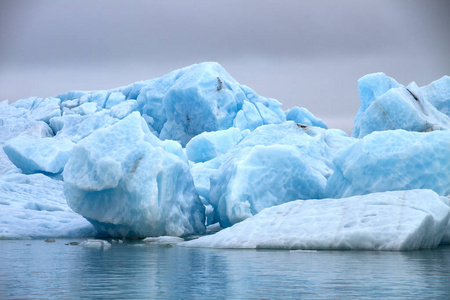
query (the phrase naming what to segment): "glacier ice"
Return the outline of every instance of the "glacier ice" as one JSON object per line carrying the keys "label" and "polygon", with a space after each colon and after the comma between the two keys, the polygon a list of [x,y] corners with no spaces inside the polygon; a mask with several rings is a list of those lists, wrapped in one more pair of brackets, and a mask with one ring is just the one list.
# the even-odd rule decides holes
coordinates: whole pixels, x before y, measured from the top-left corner
{"label": "glacier ice", "polygon": [[18,173],[0,175],[0,239],[13,239],[59,237],[86,237],[95,235],[95,231],[92,225],[80,215],[74,212],[67,206],[63,191],[63,182],[41,174],[26,175]]}
{"label": "glacier ice", "polygon": [[164,143],[151,133],[139,112],[134,112],[122,120],[106,128],[98,130],[76,144],[73,149],[72,157],[64,168],[65,193],[69,206],[89,220],[100,234],[106,234],[115,237],[144,237],[166,235],[181,236],[204,233],[204,208],[194,187],[188,165],[177,156],[163,150]]}
{"label": "glacier ice", "polygon": [[56,98],[61,100],[61,106],[66,113],[70,111],[79,115],[90,114],[94,112],[81,111],[80,107],[89,103],[95,103],[99,111],[109,109],[111,116],[121,119],[132,111],[139,111],[142,116],[147,116],[151,118],[151,127],[162,140],[169,139],[176,140],[184,146],[193,137],[205,131],[225,130],[233,126],[243,130],[248,129],[253,130],[263,124],[279,124],[286,120],[285,114],[281,108],[281,104],[276,100],[259,96],[247,86],[241,85],[224,70],[219,63],[206,62],[186,67],[172,72],[160,78],[137,82],[130,85],[106,91],[74,91],[58,95]]}
{"label": "glacier ice", "polygon": [[[98,109],[96,103],[91,102],[87,102],[73,108],[69,109],[64,109],[63,107],[63,114],[66,115],[74,114],[79,115],[81,116],[94,114]],[[74,101],[76,100],[71,100]]]}
{"label": "glacier ice", "polygon": [[450,130],[423,133],[400,130],[375,132],[366,136],[355,143],[343,149],[337,155],[334,161],[335,169],[327,184],[327,193],[329,197],[340,198],[377,192],[412,189],[431,189],[440,195],[448,195],[450,191]]}
{"label": "glacier ice", "polygon": [[189,160],[196,163],[201,162],[205,162],[225,153],[232,147],[238,143],[248,134],[249,130],[246,130],[241,133],[240,129],[233,127],[228,128],[230,129],[211,132],[204,132],[191,139],[186,146],[186,154]]}
{"label": "glacier ice", "polygon": [[120,119],[122,119],[127,116],[138,108],[138,104],[136,100],[126,100],[110,108],[110,115],[115,118]]}
{"label": "glacier ice", "polygon": [[[93,236],[97,232],[102,235],[143,237],[164,235],[179,236],[205,233],[205,223],[210,233],[261,214],[266,208],[301,199],[343,197],[393,190],[432,189],[440,195],[449,194],[448,134],[450,107],[450,77],[445,76],[421,88],[414,83],[404,86],[382,73],[369,74],[359,79],[358,86],[361,106],[355,118],[353,138],[336,129],[327,129],[327,125],[305,108],[295,107],[283,112],[279,101],[260,96],[250,88],[237,82],[218,63],[201,63],[174,71],[164,76],[108,90],[90,91],[72,91],[48,98],[29,97],[10,104],[6,100],[0,103],[0,238]],[[444,232],[441,243],[450,243],[450,224]],[[361,230],[363,239],[371,239],[370,234]],[[430,236],[439,234],[430,227]]]}
{"label": "glacier ice", "polygon": [[61,100],[58,98],[35,98],[30,109],[27,114],[27,120],[43,121],[49,124],[49,120],[54,117],[61,116],[61,110],[60,106]]}
{"label": "glacier ice", "polygon": [[377,73],[364,76],[358,81],[361,106],[355,119],[352,136],[361,138],[374,131],[401,129],[421,132],[445,129],[450,129],[450,118],[430,103],[427,99],[437,102],[436,98],[428,97],[427,88],[419,88],[414,82],[405,87],[400,85],[393,80],[382,73]]}
{"label": "glacier ice", "polygon": [[[206,131],[214,131],[226,129],[233,126],[233,121],[245,102],[256,107],[257,115],[262,124],[280,123],[285,120],[284,112],[280,109],[281,105],[278,101],[257,96],[254,92],[240,86],[218,63],[206,63],[193,66],[177,71],[176,78],[161,100],[167,120],[160,132],[160,138],[178,140],[183,146],[194,136]],[[247,124],[238,124],[241,130],[248,129]],[[153,117],[151,112],[142,111]]]}
{"label": "glacier ice", "polygon": [[313,115],[310,111],[305,108],[301,108],[296,106],[286,111],[286,120],[289,121],[293,121],[299,124],[303,124],[303,125],[320,127],[328,130],[328,126],[320,119]]}
{"label": "glacier ice", "polygon": [[401,85],[394,79],[385,75],[384,73],[380,72],[366,75],[362,77],[358,80],[358,91],[359,97],[361,104],[359,109],[355,117],[355,123],[356,123],[368,107],[379,97],[385,93],[389,90],[393,88],[401,87]]}
{"label": "glacier ice", "polygon": [[[53,133],[49,126],[45,122],[41,121],[29,121],[22,117],[9,117],[11,118],[0,119],[0,175],[16,169],[16,167],[8,157],[3,149],[4,145],[14,138],[35,139],[52,137]],[[0,110],[0,116],[2,111]]]}
{"label": "glacier ice", "polygon": [[126,97],[120,92],[112,92],[109,96],[105,104],[104,108],[108,109],[113,107],[125,101]]}
{"label": "glacier ice", "polygon": [[443,76],[443,77],[433,82],[428,85],[421,88],[421,92],[424,98],[428,101],[440,111],[450,117],[450,76]]}
{"label": "glacier ice", "polygon": [[332,161],[336,152],[344,145],[348,145],[356,141],[339,130],[325,130],[321,128],[301,125],[291,121],[282,124],[261,126],[247,136],[238,144],[221,157],[209,162],[198,168],[192,168],[197,187],[203,188],[199,192],[201,196],[207,188],[204,176],[209,176],[210,181],[209,196],[208,200],[214,208],[215,218],[220,221],[222,227],[230,226],[260,212],[264,208],[299,199],[326,198],[325,189],[327,181],[333,170]]}
{"label": "glacier ice", "polygon": [[118,120],[108,115],[104,114],[98,114],[83,116],[76,114],[71,114],[53,118],[50,121],[50,126],[55,134],[55,138],[60,139],[69,139],[75,143],[86,137],[95,131],[101,128],[104,128],[117,122]]}
{"label": "glacier ice", "polygon": [[409,190],[379,193],[340,199],[300,200],[286,203],[278,206],[267,208],[256,215],[217,233],[194,240],[179,244],[188,247],[227,248],[307,249],[318,250],[330,249],[361,250],[411,250],[437,247],[441,240],[450,217],[449,198],[439,196],[431,190]]}
{"label": "glacier ice", "polygon": [[18,137],[8,141],[2,148],[12,162],[26,174],[31,174],[41,172],[55,174],[60,173],[71,156],[72,150],[74,143],[68,139],[56,139],[48,137],[46,138],[31,139],[28,137]]}

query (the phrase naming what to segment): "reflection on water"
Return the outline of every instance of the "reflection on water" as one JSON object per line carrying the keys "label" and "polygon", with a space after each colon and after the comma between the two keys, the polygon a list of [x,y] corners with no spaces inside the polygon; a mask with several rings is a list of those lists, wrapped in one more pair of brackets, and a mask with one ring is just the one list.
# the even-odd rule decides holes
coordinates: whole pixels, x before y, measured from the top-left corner
{"label": "reflection on water", "polygon": [[357,298],[425,298],[444,299],[450,296],[450,246],[444,246],[437,249],[407,252],[333,251],[303,252],[240,250],[188,249],[180,247],[161,247],[134,242],[115,244],[108,250],[92,249],[76,246],[64,245],[70,240],[58,240],[54,243],[46,243],[41,240],[23,241],[0,241],[0,299],[32,298],[71,298],[184,299],[290,298],[299,299],[326,299],[350,297]]}

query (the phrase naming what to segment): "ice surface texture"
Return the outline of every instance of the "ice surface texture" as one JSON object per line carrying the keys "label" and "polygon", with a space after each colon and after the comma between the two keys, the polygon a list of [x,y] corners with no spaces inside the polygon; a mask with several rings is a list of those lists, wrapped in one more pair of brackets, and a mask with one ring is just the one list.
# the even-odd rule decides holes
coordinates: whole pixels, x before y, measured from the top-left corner
{"label": "ice surface texture", "polygon": [[180,244],[189,247],[228,248],[304,249],[324,250],[329,249],[362,250],[411,250],[436,247],[440,243],[450,216],[449,198],[441,197],[429,190],[411,190],[407,191],[386,192],[340,199],[308,200],[304,201],[300,200],[265,209],[258,214],[218,233]]}
{"label": "ice surface texture", "polygon": [[282,124],[261,126],[251,133],[225,155],[219,168],[210,172],[210,184],[209,201],[215,210],[215,218],[219,220],[222,227],[228,227],[253,215],[268,207],[299,199],[313,199],[326,197],[325,190],[327,179],[331,174],[334,167],[332,161],[337,150],[344,146],[353,143],[354,139],[350,138],[338,130],[325,130],[321,128],[305,126],[292,122],[287,122]]}
{"label": "ice surface texture", "polygon": [[20,137],[9,140],[4,146],[3,149],[8,156],[10,160],[26,174],[31,174],[41,172],[55,174],[62,172],[65,165],[70,157],[74,143],[67,139],[55,139],[51,138],[31,139],[28,137]]}
{"label": "ice surface texture", "polygon": [[[94,111],[79,111],[80,107],[88,103],[96,103],[96,110],[106,113],[115,118],[121,119],[133,111],[139,111],[156,135],[163,140],[168,139],[176,140],[184,146],[193,137],[206,131],[210,132],[236,127],[242,130],[248,129],[253,130],[260,125],[283,123],[286,119],[285,114],[280,107],[281,103],[275,100],[262,97],[249,88],[240,84],[234,79],[217,63],[208,62],[194,65],[174,71],[160,78],[139,82],[123,87],[107,91],[96,91],[92,92],[74,91],[59,95],[57,99],[61,99],[65,114],[74,113],[81,115],[89,115],[99,113]],[[311,120],[319,120],[311,115]]]}
{"label": "ice surface texture", "polygon": [[[82,236],[94,233],[94,227],[66,205],[66,198],[71,207],[91,222],[100,234],[120,237],[181,236],[205,233],[205,223],[226,227],[260,214],[265,208],[300,199],[343,197],[384,191],[423,188],[432,189],[440,195],[449,194],[449,137],[446,129],[450,128],[450,78],[446,76],[420,89],[414,82],[405,87],[382,73],[370,74],[360,79],[358,87],[361,105],[356,118],[352,137],[327,126],[305,108],[296,107],[284,112],[276,100],[259,96],[250,88],[237,82],[218,63],[201,63],[174,71],[162,77],[108,90],[67,92],[56,97],[23,99],[9,105],[7,101],[0,102],[0,237],[7,238]],[[450,243],[450,225],[441,241]],[[276,221],[283,223],[281,214]],[[430,229],[430,236],[438,235]]]}
{"label": "ice surface texture", "polygon": [[143,237],[164,235],[181,236],[204,233],[204,208],[194,187],[188,165],[177,156],[164,150],[164,143],[152,134],[138,112],[135,112],[113,125],[99,130],[77,143],[73,150],[73,156],[67,164],[64,171],[65,193],[69,206],[89,220],[99,232],[116,237]]}
{"label": "ice surface texture", "polygon": [[414,83],[412,83],[406,87],[400,85],[393,79],[382,73],[376,73],[363,76],[358,82],[358,88],[361,104],[357,117],[356,115],[352,136],[361,138],[374,131],[400,129],[423,132],[450,128],[450,119],[448,115],[450,104],[450,79],[446,76],[426,87],[420,88]]}
{"label": "ice surface texture", "polygon": [[95,231],[92,225],[81,216],[73,211],[67,206],[63,191],[63,182],[41,174],[26,175],[22,174],[11,174],[0,176],[0,239],[13,239],[57,237],[82,237],[95,235]]}
{"label": "ice surface texture", "polygon": [[327,194],[331,197],[338,198],[384,191],[415,189],[432,189],[440,195],[448,195],[450,191],[450,131],[437,131],[425,133],[409,132],[402,130],[374,132],[339,152],[334,161],[335,169],[327,184]]}

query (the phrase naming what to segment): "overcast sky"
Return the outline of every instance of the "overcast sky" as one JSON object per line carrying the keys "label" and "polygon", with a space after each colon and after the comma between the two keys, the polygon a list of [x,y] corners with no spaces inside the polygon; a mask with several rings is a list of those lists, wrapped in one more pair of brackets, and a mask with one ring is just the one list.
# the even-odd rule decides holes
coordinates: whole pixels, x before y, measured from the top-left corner
{"label": "overcast sky", "polygon": [[175,69],[205,61],[217,61],[238,81],[249,86],[261,95],[274,98],[283,103],[283,110],[295,105],[306,107],[330,126],[351,132],[354,116],[359,107],[357,79],[365,74],[382,71],[404,85],[414,80],[418,85],[425,85],[445,75],[450,75],[450,0],[407,1],[286,1],[233,1],[89,1],[8,1],[0,0],[0,101],[8,98],[11,102],[32,96],[46,97],[70,90],[87,90],[108,89],[138,81],[161,76]]}

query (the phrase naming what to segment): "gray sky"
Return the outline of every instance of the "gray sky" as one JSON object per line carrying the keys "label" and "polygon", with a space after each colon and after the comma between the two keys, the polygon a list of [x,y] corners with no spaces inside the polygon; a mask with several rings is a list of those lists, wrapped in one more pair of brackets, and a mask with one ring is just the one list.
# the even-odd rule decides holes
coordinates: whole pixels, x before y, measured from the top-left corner
{"label": "gray sky", "polygon": [[203,61],[217,61],[238,81],[249,86],[261,95],[279,100],[285,110],[295,105],[306,107],[330,126],[350,132],[359,103],[357,92],[357,79],[365,74],[382,71],[404,84],[414,81],[421,86],[450,73],[450,0],[407,1],[334,1],[244,1],[240,0],[216,1],[40,1],[0,1],[0,101],[8,98],[11,102],[31,96],[47,97],[71,90],[90,90],[114,88],[140,80],[162,76],[172,70]]}

